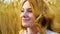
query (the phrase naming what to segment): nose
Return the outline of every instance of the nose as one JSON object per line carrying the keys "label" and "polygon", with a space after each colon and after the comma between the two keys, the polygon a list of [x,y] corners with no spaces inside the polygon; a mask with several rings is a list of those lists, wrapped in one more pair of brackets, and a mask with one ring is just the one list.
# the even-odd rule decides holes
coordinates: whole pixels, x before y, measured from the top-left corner
{"label": "nose", "polygon": [[22,16],[22,17],[27,18],[28,17],[28,13],[26,12],[24,12]]}

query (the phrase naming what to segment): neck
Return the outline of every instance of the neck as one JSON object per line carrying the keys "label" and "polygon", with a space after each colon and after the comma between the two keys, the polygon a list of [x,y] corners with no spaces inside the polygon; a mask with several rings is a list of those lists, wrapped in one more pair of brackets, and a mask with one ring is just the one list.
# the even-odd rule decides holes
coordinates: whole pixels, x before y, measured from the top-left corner
{"label": "neck", "polygon": [[29,27],[28,26],[27,31],[32,33],[33,34],[37,34],[38,31],[37,30],[36,25],[31,26],[33,27]]}

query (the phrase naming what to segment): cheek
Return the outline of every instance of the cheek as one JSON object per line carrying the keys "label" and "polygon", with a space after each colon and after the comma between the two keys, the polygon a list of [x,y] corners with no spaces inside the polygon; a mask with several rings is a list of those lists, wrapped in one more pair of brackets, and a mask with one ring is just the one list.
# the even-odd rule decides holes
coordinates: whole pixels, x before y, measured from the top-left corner
{"label": "cheek", "polygon": [[35,20],[35,18],[36,18],[34,14],[29,14],[29,16],[31,20]]}

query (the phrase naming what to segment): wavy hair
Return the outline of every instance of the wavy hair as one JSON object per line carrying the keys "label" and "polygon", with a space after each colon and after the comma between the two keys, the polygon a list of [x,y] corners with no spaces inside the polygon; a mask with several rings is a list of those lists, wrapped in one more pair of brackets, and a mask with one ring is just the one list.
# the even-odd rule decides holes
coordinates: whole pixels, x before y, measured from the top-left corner
{"label": "wavy hair", "polygon": [[[45,34],[46,34],[46,30],[49,25],[50,27],[50,22],[52,22],[52,20],[53,16],[54,18],[53,13],[50,12],[50,9],[45,1],[43,0],[21,0],[20,3],[20,11],[21,11],[23,4],[27,1],[29,2],[32,9],[32,12],[35,14],[36,18],[35,22],[38,30],[41,34]],[[43,33],[42,28],[43,26],[44,28],[44,33]],[[21,25],[21,28],[23,31],[24,27],[23,29]]]}

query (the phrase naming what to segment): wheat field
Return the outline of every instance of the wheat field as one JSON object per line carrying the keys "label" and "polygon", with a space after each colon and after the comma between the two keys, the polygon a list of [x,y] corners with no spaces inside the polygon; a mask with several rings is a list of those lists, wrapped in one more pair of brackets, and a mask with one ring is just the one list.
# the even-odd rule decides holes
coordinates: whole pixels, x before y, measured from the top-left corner
{"label": "wheat field", "polygon": [[[20,17],[19,15],[20,11],[20,7],[19,9],[20,3],[19,5],[20,1],[21,0],[0,0],[0,34],[18,34],[20,26]],[[54,20],[51,26],[52,30],[56,32],[59,32],[60,34],[60,0],[45,0],[45,1],[53,12],[54,12],[55,16]],[[51,13],[52,13],[52,12],[51,11]]]}

